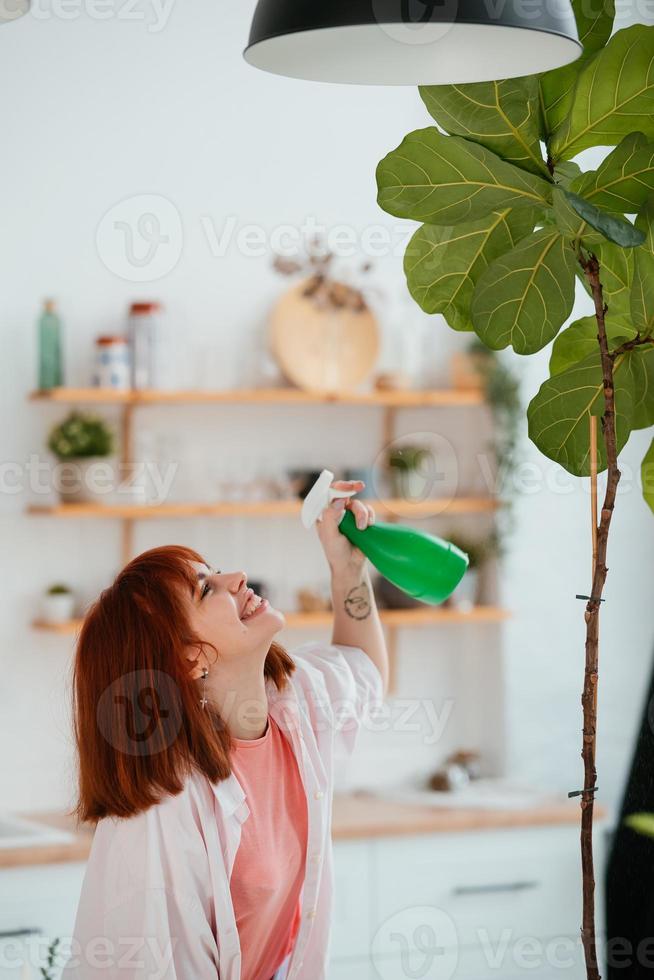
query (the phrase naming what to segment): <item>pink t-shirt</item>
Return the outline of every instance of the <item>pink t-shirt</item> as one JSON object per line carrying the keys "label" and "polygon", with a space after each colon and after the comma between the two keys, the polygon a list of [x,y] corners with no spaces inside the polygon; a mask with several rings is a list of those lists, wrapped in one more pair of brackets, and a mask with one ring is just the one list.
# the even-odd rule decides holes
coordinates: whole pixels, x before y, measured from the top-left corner
{"label": "pink t-shirt", "polygon": [[245,793],[250,813],[242,826],[241,839],[236,855],[230,881],[230,888],[242,952],[241,980],[269,980],[291,950],[300,924],[300,893],[304,881],[308,826],[306,796],[292,745],[269,713],[266,732],[259,739],[235,739],[231,759],[232,767]]}

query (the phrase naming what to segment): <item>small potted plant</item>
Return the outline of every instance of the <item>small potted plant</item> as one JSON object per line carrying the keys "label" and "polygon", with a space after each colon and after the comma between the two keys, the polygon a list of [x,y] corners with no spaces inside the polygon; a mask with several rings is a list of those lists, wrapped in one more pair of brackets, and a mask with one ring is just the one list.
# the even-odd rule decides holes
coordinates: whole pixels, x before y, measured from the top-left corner
{"label": "small potted plant", "polygon": [[63,503],[87,501],[93,500],[99,489],[93,486],[89,479],[96,464],[101,460],[111,455],[114,447],[114,435],[105,421],[98,416],[73,410],[65,419],[51,430],[48,440],[48,447],[64,465],[61,466],[57,488]]}
{"label": "small potted plant", "polygon": [[448,601],[457,608],[468,612],[480,603],[481,581],[481,574],[482,567],[493,551],[493,543],[492,538],[482,539],[470,538],[457,532],[453,531],[444,535],[445,539],[449,541],[469,555],[469,565],[461,581]]}
{"label": "small potted plant", "polygon": [[395,447],[387,452],[387,464],[390,476],[392,496],[410,501],[421,499],[425,497],[426,473],[422,464],[433,458],[433,451],[423,446],[409,444],[399,447]]}
{"label": "small potted plant", "polygon": [[48,588],[42,599],[41,610],[41,619],[48,624],[58,624],[66,622],[73,618],[75,602],[74,592],[67,586],[61,583],[55,583]]}

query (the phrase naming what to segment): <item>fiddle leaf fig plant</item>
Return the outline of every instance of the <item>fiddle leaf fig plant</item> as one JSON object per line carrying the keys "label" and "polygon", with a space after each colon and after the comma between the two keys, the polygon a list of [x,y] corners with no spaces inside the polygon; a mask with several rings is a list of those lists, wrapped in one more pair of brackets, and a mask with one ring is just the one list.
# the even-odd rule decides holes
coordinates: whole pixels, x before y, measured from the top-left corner
{"label": "fiddle leaf fig plant", "polygon": [[[421,222],[405,249],[404,268],[409,292],[426,313],[441,313],[452,330],[473,332],[490,351],[512,347],[517,355],[530,355],[550,346],[549,373],[527,408],[528,435],[543,454],[580,478],[607,469],[606,491],[594,535],[593,575],[585,610],[586,634],[584,688],[582,693],[584,785],[580,792],[583,888],[582,937],[588,980],[599,980],[595,935],[592,824],[596,778],[595,751],[599,608],[606,577],[607,542],[620,474],[616,460],[633,430],[654,426],[654,27],[638,24],[613,33],[614,0],[571,0],[584,52],[575,62],[544,74],[490,82],[420,87],[420,97],[435,123],[410,133],[377,164],[378,204],[391,215]],[[642,463],[643,497],[654,511],[654,440]],[[576,156],[592,147],[612,147],[596,170],[583,170]],[[570,324],[578,281],[588,293],[588,313]]]}

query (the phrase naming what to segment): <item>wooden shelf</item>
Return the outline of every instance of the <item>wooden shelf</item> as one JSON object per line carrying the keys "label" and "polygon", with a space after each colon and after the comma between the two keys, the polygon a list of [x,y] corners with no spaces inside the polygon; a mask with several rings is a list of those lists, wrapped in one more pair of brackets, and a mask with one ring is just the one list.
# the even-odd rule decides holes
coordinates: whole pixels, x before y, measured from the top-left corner
{"label": "wooden shelf", "polygon": [[[263,501],[188,502],[161,504],[131,504],[61,503],[49,505],[33,504],[28,507],[28,514],[64,518],[112,518],[135,519],[178,518],[201,516],[229,517],[234,516],[255,516],[266,517],[299,515],[303,501],[292,499]],[[413,503],[393,498],[381,500],[362,498],[374,507],[377,515],[392,514],[406,518],[430,516],[443,513],[448,515],[491,512],[501,506],[501,500],[491,497],[456,497],[449,500],[430,499]]]}
{"label": "wooden shelf", "polygon": [[[511,615],[508,610],[492,606],[477,606],[468,611],[451,607],[422,607],[410,609],[379,609],[380,618],[385,625],[396,628],[401,627],[412,628],[436,624],[498,622],[505,620]],[[298,629],[330,626],[333,621],[333,611],[305,612],[285,612],[286,628]],[[78,618],[59,624],[50,624],[37,620],[32,624],[35,629],[61,634],[70,634],[77,633],[84,619]]]}
{"label": "wooden shelf", "polygon": [[372,392],[332,394],[314,393],[291,387],[276,388],[215,390],[207,389],[173,390],[146,389],[137,391],[96,388],[81,388],[62,387],[45,390],[36,390],[30,394],[30,400],[48,402],[79,402],[113,404],[148,404],[211,403],[320,404],[334,403],[358,405],[410,407],[481,405],[484,401],[483,391],[479,389],[451,389],[429,390],[416,389],[398,390],[376,390]]}

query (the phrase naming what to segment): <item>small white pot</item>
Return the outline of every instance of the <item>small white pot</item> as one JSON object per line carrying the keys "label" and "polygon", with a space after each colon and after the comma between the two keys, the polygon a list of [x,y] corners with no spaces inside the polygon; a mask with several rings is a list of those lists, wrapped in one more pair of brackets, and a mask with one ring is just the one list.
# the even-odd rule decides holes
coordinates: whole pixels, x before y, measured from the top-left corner
{"label": "small white pot", "polygon": [[44,622],[51,624],[58,624],[66,622],[73,618],[74,614],[75,601],[75,597],[73,593],[57,593],[53,594],[46,594],[42,597],[41,606],[41,617]]}
{"label": "small white pot", "polygon": [[90,456],[60,461],[57,466],[56,481],[55,485],[62,503],[75,503],[99,501],[104,502],[107,498],[107,477],[109,477],[109,491],[113,485],[113,470],[110,457],[104,456]]}

